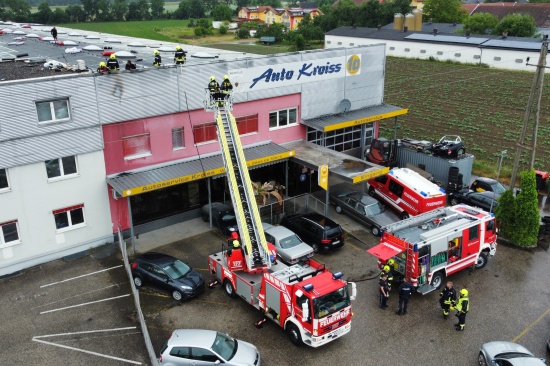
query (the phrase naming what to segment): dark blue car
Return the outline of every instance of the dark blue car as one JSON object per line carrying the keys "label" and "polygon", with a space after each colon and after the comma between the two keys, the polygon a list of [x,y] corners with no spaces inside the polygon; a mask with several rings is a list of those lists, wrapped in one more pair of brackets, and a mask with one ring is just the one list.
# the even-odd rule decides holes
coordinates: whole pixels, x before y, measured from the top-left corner
{"label": "dark blue car", "polygon": [[171,292],[172,296],[175,300],[189,299],[197,296],[204,291],[205,286],[205,282],[202,275],[185,263],[171,256],[165,254],[153,252],[149,252],[138,257],[132,265],[132,274],[136,287],[140,287],[146,283],[155,287]]}

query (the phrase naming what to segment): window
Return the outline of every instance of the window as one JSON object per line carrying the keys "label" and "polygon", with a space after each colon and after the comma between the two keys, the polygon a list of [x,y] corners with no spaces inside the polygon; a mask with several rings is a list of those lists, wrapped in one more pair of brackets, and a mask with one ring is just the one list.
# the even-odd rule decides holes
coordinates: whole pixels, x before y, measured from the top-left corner
{"label": "window", "polygon": [[70,119],[69,105],[69,101],[67,97],[67,99],[63,99],[51,101],[36,102],[36,106],[39,123],[57,122],[66,120]]}
{"label": "window", "polygon": [[258,114],[254,114],[254,115],[243,116],[241,117],[237,117],[236,120],[238,131],[240,135],[243,135],[251,133],[257,133],[258,131]]}
{"label": "window", "polygon": [[193,133],[195,144],[197,144],[212,141],[217,141],[217,137],[216,124],[212,122],[206,123],[193,126]]}
{"label": "window", "polygon": [[84,226],[85,222],[83,209],[84,205],[80,204],[75,206],[68,207],[56,210],[53,211],[57,231],[66,231],[67,229],[71,229]]}
{"label": "window", "polygon": [[18,231],[18,224],[17,220],[13,220],[8,222],[0,223],[0,247],[4,247],[9,246],[20,243],[20,237]]}
{"label": "window", "polygon": [[150,136],[149,132],[144,134],[131,136],[127,137],[123,137],[122,141],[123,143],[123,147],[124,159],[127,160],[135,159],[150,156],[151,154],[150,140]]}
{"label": "window", "polygon": [[170,355],[173,356],[181,358],[189,359],[190,357],[190,351],[189,347],[173,347],[170,351]]}
{"label": "window", "polygon": [[172,131],[172,140],[173,150],[179,150],[184,148],[185,147],[184,140],[184,129],[185,128],[182,127],[178,128],[173,128]]}
{"label": "window", "polygon": [[7,169],[0,169],[0,192],[9,190],[9,182],[7,174]]}
{"label": "window", "polygon": [[479,229],[477,225],[476,226],[470,227],[469,230],[469,242],[470,242],[479,238]]}
{"label": "window", "polygon": [[393,193],[399,197],[401,197],[404,189],[404,187],[392,180],[391,179],[389,186],[389,191]]}
{"label": "window", "polygon": [[272,112],[270,112],[269,117],[269,122],[270,128],[274,128],[288,126],[297,124],[297,108],[290,108]]}
{"label": "window", "polygon": [[75,156],[69,156],[47,161],[45,163],[48,179],[58,178],[68,176],[74,175],[78,174],[78,171]]}
{"label": "window", "polygon": [[199,361],[211,362],[213,363],[217,361],[220,361],[218,357],[215,354],[208,350],[202,348],[194,347],[193,346],[192,351],[191,359]]}

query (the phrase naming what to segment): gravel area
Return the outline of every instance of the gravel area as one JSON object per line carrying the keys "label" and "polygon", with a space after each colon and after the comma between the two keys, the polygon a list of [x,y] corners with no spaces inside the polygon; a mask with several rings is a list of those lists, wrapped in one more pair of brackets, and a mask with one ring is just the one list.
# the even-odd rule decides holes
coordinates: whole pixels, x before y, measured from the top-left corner
{"label": "gravel area", "polygon": [[0,81],[4,81],[26,79],[41,77],[53,76],[69,74],[75,73],[72,71],[62,69],[58,70],[54,69],[44,68],[43,63],[33,64],[26,63],[23,61],[4,61],[0,63]]}

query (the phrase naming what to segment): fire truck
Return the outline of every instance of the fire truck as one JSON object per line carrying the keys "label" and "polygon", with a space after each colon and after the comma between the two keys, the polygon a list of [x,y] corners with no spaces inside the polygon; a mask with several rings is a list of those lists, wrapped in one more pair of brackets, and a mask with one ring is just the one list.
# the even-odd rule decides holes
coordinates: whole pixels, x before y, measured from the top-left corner
{"label": "fire truck", "polygon": [[212,284],[221,283],[226,293],[231,297],[240,297],[262,313],[264,317],[255,324],[259,326],[270,319],[284,329],[293,343],[297,345],[305,344],[314,347],[318,347],[341,337],[351,331],[351,302],[356,298],[356,285],[343,280],[342,273],[332,273],[322,265],[311,259],[289,266],[277,261],[274,247],[266,241],[235,119],[231,112],[232,106],[231,97],[227,97],[221,101],[215,100],[208,92],[205,101],[205,110],[215,112],[218,138],[220,143],[230,193],[238,224],[240,247],[227,249],[223,245],[221,252],[211,254],[208,259],[209,269],[216,279]]}
{"label": "fire truck", "polygon": [[419,293],[426,294],[440,287],[444,281],[445,277],[462,270],[473,267],[478,269],[486,266],[489,256],[495,255],[497,244],[497,231],[494,214],[462,204],[454,206],[441,208],[383,227],[384,232],[380,244],[366,251],[380,259],[378,263],[381,268],[391,258],[395,260],[394,269],[395,276],[408,277]]}

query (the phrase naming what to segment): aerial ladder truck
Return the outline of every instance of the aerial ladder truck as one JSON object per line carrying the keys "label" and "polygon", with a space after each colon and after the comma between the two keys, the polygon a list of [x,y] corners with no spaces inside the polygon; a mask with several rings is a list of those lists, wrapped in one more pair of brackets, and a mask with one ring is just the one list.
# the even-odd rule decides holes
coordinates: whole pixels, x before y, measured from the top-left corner
{"label": "aerial ladder truck", "polygon": [[228,185],[237,220],[241,249],[231,249],[212,254],[208,257],[209,269],[216,279],[212,284],[221,283],[226,293],[231,297],[239,296],[262,313],[263,318],[256,323],[257,328],[270,319],[284,329],[292,342],[297,345],[306,344],[313,347],[319,347],[348,333],[351,328],[351,302],[356,296],[356,284],[351,282],[351,292],[348,288],[348,282],[342,279],[342,273],[332,273],[322,265],[311,259],[289,266],[275,260],[274,247],[266,241],[236,122],[232,112],[232,99],[230,95],[219,100],[207,90],[205,101],[205,110],[214,112],[218,138],[226,171]]}

